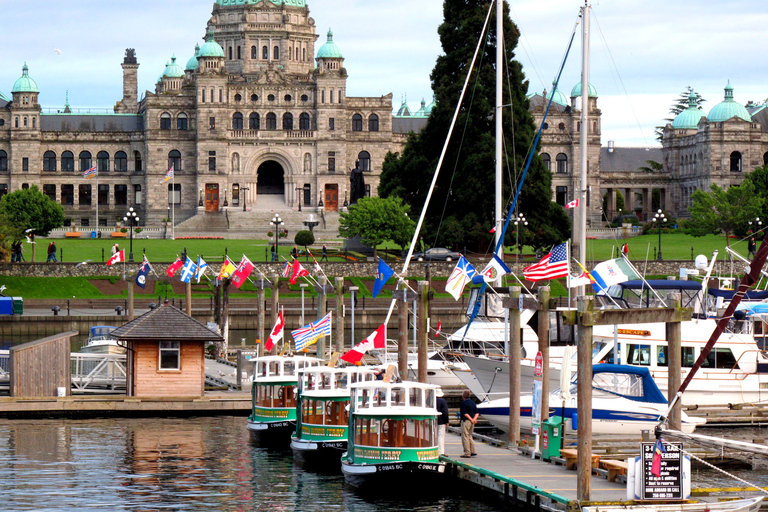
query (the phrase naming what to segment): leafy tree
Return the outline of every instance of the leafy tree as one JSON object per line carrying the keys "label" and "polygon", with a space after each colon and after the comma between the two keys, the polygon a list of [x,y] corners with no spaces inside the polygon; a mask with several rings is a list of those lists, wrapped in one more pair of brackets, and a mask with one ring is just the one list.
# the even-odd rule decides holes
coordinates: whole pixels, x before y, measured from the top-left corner
{"label": "leafy tree", "polygon": [[413,235],[416,223],[408,217],[409,206],[403,203],[401,199],[393,197],[386,198],[378,197],[365,197],[358,200],[356,204],[340,215],[339,226],[339,234],[344,237],[349,238],[360,236],[362,243],[374,248],[374,257],[377,256],[377,245],[391,240],[404,247]]}
{"label": "leafy tree", "polygon": [[307,246],[314,244],[315,240],[314,236],[312,232],[308,230],[302,230],[297,232],[294,238],[294,243],[297,245],[304,246],[306,252],[308,251]]}
{"label": "leafy tree", "polygon": [[623,194],[619,191],[616,191],[616,205],[617,211],[623,212],[621,213],[623,214],[627,213],[626,212],[626,206]]}
{"label": "leafy tree", "polygon": [[[495,143],[495,53],[498,40],[493,19],[471,80],[471,93],[466,96],[456,124],[459,128],[450,142],[425,220],[424,231],[432,237],[431,245],[487,251],[494,238],[489,232],[494,223]],[[381,197],[400,197],[417,212],[421,210],[439,159],[477,41],[480,35],[488,6],[486,0],[444,0],[444,22],[438,29],[444,54],[438,57],[431,76],[436,103],[425,127],[418,135],[411,134],[401,154],[387,156],[384,161],[379,191]],[[508,6],[505,5],[504,22],[506,62],[502,63],[508,75],[504,82],[504,103],[512,106],[505,109],[503,120],[504,146],[509,151],[504,162],[503,198],[510,198],[517,187],[516,176],[520,176],[535,136],[535,129],[526,98],[528,85],[519,62],[514,60],[519,32],[508,16]],[[566,240],[570,234],[570,221],[563,208],[552,201],[551,175],[536,152],[523,188],[517,210],[527,217],[534,247],[544,247]]]}
{"label": "leafy tree", "polygon": [[39,190],[37,186],[33,186],[28,189],[22,189],[3,196],[0,200],[0,214],[11,227],[18,229],[22,232],[31,228],[36,236],[47,236],[51,230],[63,226],[64,220],[64,211],[61,205],[53,201]]}
{"label": "leafy tree", "polygon": [[12,246],[14,242],[23,238],[23,228],[12,226],[7,220],[6,214],[0,212],[0,261],[11,261]]}
{"label": "leafy tree", "polygon": [[656,140],[662,141],[664,128],[668,123],[672,123],[675,117],[680,113],[689,107],[689,98],[692,91],[696,98],[696,102],[700,110],[702,104],[707,101],[703,97],[690,86],[687,86],[686,90],[682,92],[672,105],[670,108],[669,112],[671,116],[664,119],[665,123],[661,126],[655,127]]}
{"label": "leafy tree", "polygon": [[754,169],[751,173],[747,174],[744,181],[750,181],[754,186],[755,194],[764,199],[760,214],[758,216],[764,221],[764,225],[768,226],[768,199],[768,165],[764,165]]}
{"label": "leafy tree", "polygon": [[722,233],[726,238],[726,244],[730,246],[729,236],[737,230],[742,229],[750,221],[759,215],[764,202],[763,198],[756,194],[754,186],[750,180],[746,180],[739,186],[732,186],[725,190],[712,183],[710,193],[697,190],[692,194],[692,204],[690,208],[691,218],[686,224],[689,233],[695,236],[703,236],[709,233]]}

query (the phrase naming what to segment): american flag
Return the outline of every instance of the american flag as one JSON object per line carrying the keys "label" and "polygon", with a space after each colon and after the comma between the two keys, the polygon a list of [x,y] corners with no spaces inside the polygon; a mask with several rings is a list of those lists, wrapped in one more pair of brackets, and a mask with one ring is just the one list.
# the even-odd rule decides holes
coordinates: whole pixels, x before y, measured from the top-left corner
{"label": "american flag", "polygon": [[525,278],[530,281],[547,280],[569,276],[568,254],[567,243],[563,243],[554,247],[551,252],[544,257],[541,261],[524,269],[523,272]]}
{"label": "american flag", "polygon": [[321,337],[331,335],[331,312],[324,316],[324,317],[301,328],[291,331],[291,334],[294,339],[297,352],[313,344]]}
{"label": "american flag", "polygon": [[84,171],[82,176],[87,179],[89,179],[98,175],[98,170],[96,166],[94,166]]}

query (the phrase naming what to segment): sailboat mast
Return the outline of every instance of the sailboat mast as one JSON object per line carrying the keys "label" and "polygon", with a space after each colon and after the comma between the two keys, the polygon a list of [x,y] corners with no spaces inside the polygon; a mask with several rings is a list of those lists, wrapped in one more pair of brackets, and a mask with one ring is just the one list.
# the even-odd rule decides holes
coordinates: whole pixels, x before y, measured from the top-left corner
{"label": "sailboat mast", "polygon": [[[582,8],[582,61],[581,94],[580,139],[580,160],[578,189],[574,195],[579,201],[579,206],[575,208],[574,221],[574,235],[575,245],[573,253],[583,265],[586,261],[587,192],[588,184],[588,147],[589,125],[588,117],[589,109],[589,36],[590,8],[586,3]],[[584,286],[579,286],[577,295],[584,295]]]}
{"label": "sailboat mast", "polygon": [[[498,249],[498,256],[503,259],[503,246],[499,243],[502,235],[504,219],[502,217],[502,142],[503,138],[502,117],[503,93],[502,89],[503,53],[504,38],[503,33],[503,0],[496,0],[496,71],[495,126],[495,223],[495,245]],[[499,277],[498,285],[502,284]]]}

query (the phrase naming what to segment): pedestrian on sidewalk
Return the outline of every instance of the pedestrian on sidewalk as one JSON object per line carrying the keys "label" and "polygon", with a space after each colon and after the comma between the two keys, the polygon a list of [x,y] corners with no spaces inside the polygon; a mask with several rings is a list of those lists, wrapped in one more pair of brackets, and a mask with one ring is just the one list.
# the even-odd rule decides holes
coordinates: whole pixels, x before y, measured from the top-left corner
{"label": "pedestrian on sidewalk", "polygon": [[322,256],[321,261],[328,261],[327,246],[324,244],[322,248]]}
{"label": "pedestrian on sidewalk", "polygon": [[48,247],[47,262],[58,262],[56,254],[57,249],[56,245],[54,241],[51,241]]}

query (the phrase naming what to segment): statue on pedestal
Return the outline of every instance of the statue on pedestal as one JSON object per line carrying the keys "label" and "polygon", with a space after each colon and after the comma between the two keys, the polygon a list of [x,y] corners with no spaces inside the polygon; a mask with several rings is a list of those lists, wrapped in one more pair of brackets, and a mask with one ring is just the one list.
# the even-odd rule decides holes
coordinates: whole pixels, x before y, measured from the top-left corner
{"label": "statue on pedestal", "polygon": [[361,198],[365,197],[365,185],[363,171],[359,167],[359,161],[355,161],[355,168],[351,170],[350,179],[350,196],[351,196],[349,204],[354,205]]}

